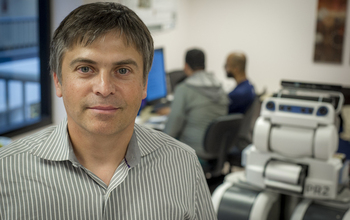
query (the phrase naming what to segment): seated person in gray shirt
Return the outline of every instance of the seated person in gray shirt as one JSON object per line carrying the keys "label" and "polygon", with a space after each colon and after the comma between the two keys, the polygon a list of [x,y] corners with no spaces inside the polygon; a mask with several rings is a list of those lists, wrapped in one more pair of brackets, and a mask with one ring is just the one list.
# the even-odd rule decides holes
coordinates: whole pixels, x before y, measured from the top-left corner
{"label": "seated person in gray shirt", "polygon": [[203,148],[203,141],[206,130],[211,122],[220,116],[227,115],[228,113],[228,103],[229,103],[227,95],[222,88],[221,84],[213,74],[205,71],[205,56],[204,52],[198,49],[193,49],[186,52],[184,72],[187,74],[187,78],[175,88],[174,99],[171,104],[170,111],[164,132],[186,144],[194,148],[198,155],[204,155],[206,154]]}
{"label": "seated person in gray shirt", "polygon": [[148,29],[133,11],[117,3],[93,3],[80,6],[68,15],[61,23],[55,32],[51,44],[50,66],[52,71],[57,96],[63,98],[67,116],[60,124],[14,142],[0,149],[0,219],[5,220],[21,219],[32,220],[81,220],[122,219],[126,220],[183,219],[216,219],[212,204],[209,190],[200,164],[193,149],[163,133],[135,124],[135,119],[141,104],[141,100],[146,97],[148,73],[151,67],[154,49],[153,40]]}

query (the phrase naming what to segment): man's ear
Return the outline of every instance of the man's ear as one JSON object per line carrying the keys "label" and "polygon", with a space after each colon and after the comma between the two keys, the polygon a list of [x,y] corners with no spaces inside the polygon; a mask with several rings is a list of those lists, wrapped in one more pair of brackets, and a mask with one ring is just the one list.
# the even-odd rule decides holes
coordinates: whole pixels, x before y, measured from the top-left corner
{"label": "man's ear", "polygon": [[184,73],[188,76],[190,76],[192,74],[192,70],[190,66],[188,65],[190,64],[185,63],[184,69]]}
{"label": "man's ear", "polygon": [[58,79],[57,73],[54,72],[53,74],[53,78],[56,92],[56,96],[58,97],[62,97],[62,88],[61,88],[62,86]]}

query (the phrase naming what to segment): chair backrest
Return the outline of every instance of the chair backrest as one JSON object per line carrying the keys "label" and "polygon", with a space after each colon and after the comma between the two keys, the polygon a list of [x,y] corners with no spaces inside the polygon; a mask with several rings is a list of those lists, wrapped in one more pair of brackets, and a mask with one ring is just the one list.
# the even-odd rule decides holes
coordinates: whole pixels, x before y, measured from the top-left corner
{"label": "chair backrest", "polygon": [[260,98],[260,96],[256,95],[252,103],[244,114],[241,127],[240,128],[237,140],[236,147],[238,147],[240,151],[241,150],[242,150],[247,146],[252,143],[252,133],[254,128],[255,122],[259,116],[261,103]]}
{"label": "chair backrest", "polygon": [[229,150],[238,135],[239,131],[243,118],[243,114],[237,113],[239,114],[233,114],[222,116],[214,120],[208,127],[205,135],[204,142],[204,149],[206,153],[212,155],[212,157],[216,159],[216,164],[213,170],[208,171],[213,175],[211,176],[216,176],[220,175],[224,164],[227,159],[228,150]]}
{"label": "chair backrest", "polygon": [[174,92],[176,85],[184,80],[187,76],[183,70],[174,70],[176,71],[172,71],[167,74],[168,78],[169,86],[169,93],[170,93]]}

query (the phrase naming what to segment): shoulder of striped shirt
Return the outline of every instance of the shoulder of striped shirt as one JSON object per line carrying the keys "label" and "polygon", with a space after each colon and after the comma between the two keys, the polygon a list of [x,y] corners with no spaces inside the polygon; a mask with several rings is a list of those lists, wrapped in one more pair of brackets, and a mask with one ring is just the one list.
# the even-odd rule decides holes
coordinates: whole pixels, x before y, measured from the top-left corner
{"label": "shoulder of striped shirt", "polygon": [[172,147],[186,152],[193,156],[197,157],[194,149],[187,145],[188,144],[183,143],[163,132],[159,131],[137,124],[135,124],[135,130],[138,138],[143,138],[147,133],[148,138],[151,138],[160,145],[168,147]]}
{"label": "shoulder of striped shirt", "polygon": [[31,135],[22,138],[14,141],[8,145],[4,146],[5,147],[0,148],[0,160],[2,159],[20,154],[31,151],[37,146],[46,141],[47,139],[50,135],[57,127],[58,126],[51,126],[49,127]]}

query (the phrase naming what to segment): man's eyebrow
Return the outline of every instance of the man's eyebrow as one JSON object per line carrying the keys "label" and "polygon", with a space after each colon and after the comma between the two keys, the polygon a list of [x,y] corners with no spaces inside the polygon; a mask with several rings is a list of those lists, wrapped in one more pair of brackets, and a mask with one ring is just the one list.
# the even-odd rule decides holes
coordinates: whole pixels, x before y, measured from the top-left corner
{"label": "man's eyebrow", "polygon": [[[117,66],[124,65],[134,65],[137,69],[138,67],[138,66],[137,62],[132,59],[128,59],[119,61],[113,63],[113,65]],[[83,58],[79,58],[72,60],[70,64],[70,66],[74,66],[77,63],[83,63],[96,64],[98,63],[94,61],[89,59]]]}
{"label": "man's eyebrow", "polygon": [[70,66],[72,67],[77,63],[83,63],[96,64],[96,62],[92,60],[84,58],[78,58],[76,59],[75,59],[70,62]]}
{"label": "man's eyebrow", "polygon": [[137,69],[138,67],[138,65],[136,61],[132,59],[125,59],[127,60],[123,60],[116,62],[112,63],[117,66],[122,65],[134,65]]}

